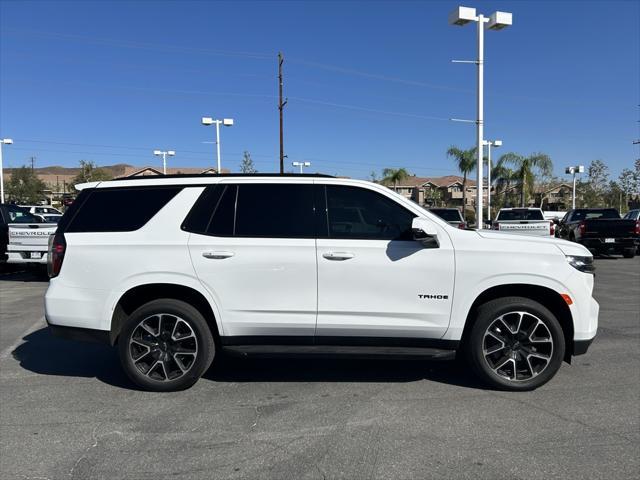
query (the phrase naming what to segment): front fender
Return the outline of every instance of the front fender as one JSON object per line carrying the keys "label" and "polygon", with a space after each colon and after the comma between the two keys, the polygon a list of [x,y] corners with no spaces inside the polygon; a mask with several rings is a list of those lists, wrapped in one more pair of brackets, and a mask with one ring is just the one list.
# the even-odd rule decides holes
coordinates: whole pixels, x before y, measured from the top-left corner
{"label": "front fender", "polygon": [[[525,276],[521,274],[497,274],[485,278],[480,281],[468,286],[468,288],[461,292],[457,291],[463,286],[456,285],[454,292],[454,300],[449,327],[442,338],[449,340],[460,340],[467,320],[468,315],[474,303],[483,293],[492,288],[507,285],[514,285],[513,295],[518,297],[517,285],[528,285],[547,288],[560,294],[564,293],[569,294],[572,298],[576,298],[574,292],[563,282],[557,279],[544,275],[529,274]],[[576,310],[575,303],[569,306],[572,315],[575,319]]]}

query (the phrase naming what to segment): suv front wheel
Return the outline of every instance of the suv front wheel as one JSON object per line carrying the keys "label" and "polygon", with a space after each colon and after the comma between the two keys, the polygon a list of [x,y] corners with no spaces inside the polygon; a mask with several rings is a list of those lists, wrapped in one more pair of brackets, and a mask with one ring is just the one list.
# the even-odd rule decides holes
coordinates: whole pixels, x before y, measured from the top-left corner
{"label": "suv front wheel", "polygon": [[562,329],[556,317],[545,307],[539,303],[530,299],[521,297],[506,297],[490,301],[478,308],[476,320],[465,343],[467,359],[475,372],[486,384],[503,390],[520,391],[532,390],[544,384],[552,378],[560,367],[564,357],[565,343]]}
{"label": "suv front wheel", "polygon": [[118,350],[121,363],[128,377],[139,386],[147,390],[156,391],[174,391],[188,388],[193,385],[210,366],[215,354],[215,346],[210,328],[200,312],[187,303],[172,299],[161,299],[149,302],[138,308],[131,314],[123,328],[118,340]]}

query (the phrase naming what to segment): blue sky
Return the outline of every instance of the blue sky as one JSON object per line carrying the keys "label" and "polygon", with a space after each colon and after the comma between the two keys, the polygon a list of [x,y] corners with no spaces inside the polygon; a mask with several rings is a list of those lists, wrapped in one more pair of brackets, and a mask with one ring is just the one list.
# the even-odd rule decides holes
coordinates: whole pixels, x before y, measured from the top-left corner
{"label": "blue sky", "polygon": [[[5,166],[20,166],[36,155],[36,165],[76,166],[81,158],[101,163],[160,164],[150,151],[155,148],[177,150],[170,166],[214,166],[213,128],[200,126],[200,116],[233,117],[237,125],[222,131],[222,166],[236,170],[244,150],[250,151],[259,171],[276,171],[278,162],[277,51],[285,54],[285,149],[290,159],[312,161],[312,171],[363,178],[386,167],[405,167],[419,176],[438,176],[456,172],[445,152],[450,145],[473,146],[475,137],[474,125],[450,122],[450,117],[475,118],[475,65],[451,64],[450,59],[475,59],[475,26],[451,27],[446,18],[458,2],[54,2],[1,1],[0,6],[0,135],[14,138],[15,144],[4,148]],[[632,141],[640,136],[640,2],[467,2],[488,14],[498,9],[513,12],[514,27],[485,34],[485,102],[486,138],[501,138],[505,146],[495,152],[549,153],[559,175],[567,165],[603,159],[614,176],[640,156]]]}

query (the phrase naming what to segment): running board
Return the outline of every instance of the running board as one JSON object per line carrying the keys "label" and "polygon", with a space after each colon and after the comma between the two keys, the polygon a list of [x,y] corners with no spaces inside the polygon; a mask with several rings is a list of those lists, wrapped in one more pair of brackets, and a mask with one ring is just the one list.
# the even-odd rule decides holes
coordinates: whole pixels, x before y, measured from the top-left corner
{"label": "running board", "polygon": [[437,360],[453,360],[456,354],[456,350],[424,347],[367,346],[312,345],[234,345],[223,347],[223,351],[233,354],[243,356],[275,357],[290,356],[340,357],[352,356],[362,358],[401,358],[417,358]]}

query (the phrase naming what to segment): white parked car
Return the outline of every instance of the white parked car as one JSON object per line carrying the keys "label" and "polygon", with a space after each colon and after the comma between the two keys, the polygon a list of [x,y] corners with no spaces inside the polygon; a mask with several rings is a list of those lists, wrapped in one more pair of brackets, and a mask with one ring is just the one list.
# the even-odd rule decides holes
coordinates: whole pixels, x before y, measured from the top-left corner
{"label": "white parked car", "polygon": [[0,261],[15,264],[39,264],[46,265],[49,237],[56,231],[56,226],[48,223],[40,216],[30,213],[27,209],[11,204],[1,204],[0,209]]}
{"label": "white parked car", "polygon": [[545,218],[540,208],[503,208],[499,211],[492,229],[507,233],[540,236],[555,236],[555,225],[553,221]]}
{"label": "white parked car", "polygon": [[530,391],[552,378],[564,360],[585,353],[597,330],[599,306],[593,298],[593,259],[587,248],[563,240],[509,235],[497,232],[461,230],[387,188],[369,182],[315,175],[207,175],[119,180],[81,185],[82,192],[65,214],[50,245],[50,284],[45,297],[46,319],[54,334],[76,339],[98,340],[117,346],[123,368],[135,383],[149,390],[164,391],[188,388],[205,372],[221,349],[255,353],[379,353],[451,358],[459,351],[482,380],[495,388]]}
{"label": "white parked car", "polygon": [[62,216],[62,212],[57,209],[53,207],[40,205],[34,206],[25,205],[21,207],[27,210],[31,213],[38,216],[48,223],[57,223]]}

